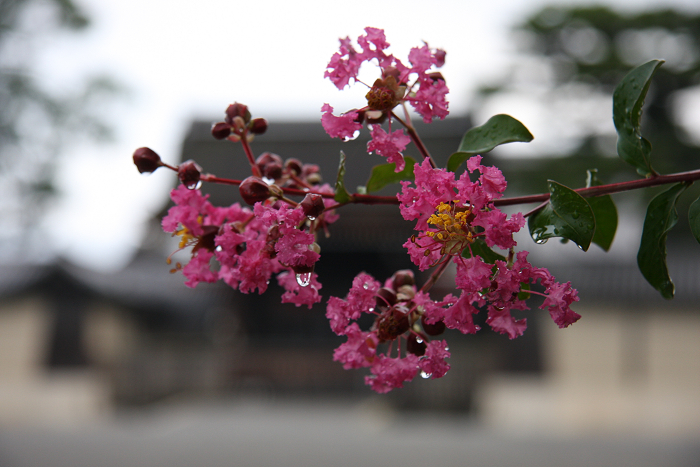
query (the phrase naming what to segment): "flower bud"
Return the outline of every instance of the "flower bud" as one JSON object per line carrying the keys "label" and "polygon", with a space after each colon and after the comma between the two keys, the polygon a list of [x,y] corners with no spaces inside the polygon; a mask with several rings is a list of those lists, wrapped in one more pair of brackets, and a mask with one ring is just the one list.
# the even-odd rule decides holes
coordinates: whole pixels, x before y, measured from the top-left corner
{"label": "flower bud", "polygon": [[397,298],[396,294],[393,290],[383,287],[377,291],[376,304],[377,307],[390,307],[396,304]]}
{"label": "flower bud", "polygon": [[407,269],[405,270],[400,270],[395,272],[393,276],[392,287],[393,285],[394,290],[398,290],[401,286],[407,285],[411,286],[415,284],[415,279],[413,271]]}
{"label": "flower bud", "polygon": [[305,197],[300,204],[304,213],[309,219],[314,220],[320,216],[323,212],[325,208],[322,195],[317,194],[308,193]]}
{"label": "flower bud", "polygon": [[253,206],[257,202],[264,201],[271,197],[272,193],[268,184],[258,177],[251,176],[242,181],[239,187],[240,194],[245,202]]}
{"label": "flower bud", "polygon": [[249,125],[249,131],[254,134],[259,135],[257,134],[262,134],[266,132],[268,125],[267,119],[262,118],[253,119]]}
{"label": "flower bud", "polygon": [[425,318],[425,314],[421,318],[421,324],[425,333],[431,336],[436,336],[441,334],[445,331],[446,327],[443,321],[438,321],[432,324],[427,324]]}
{"label": "flower bud", "polygon": [[438,68],[442,67],[445,63],[446,54],[445,50],[441,49],[436,49],[434,56],[436,60],[436,65]]}
{"label": "flower bud", "polygon": [[407,337],[407,351],[417,356],[424,356],[427,346],[426,341],[422,336],[412,333]]}
{"label": "flower bud", "polygon": [[246,125],[251,119],[251,115],[246,105],[238,103],[235,103],[228,106],[226,110],[226,115],[225,122],[233,126],[235,117],[240,117]]}
{"label": "flower bud", "polygon": [[228,137],[231,133],[231,124],[224,122],[218,122],[213,125],[211,131],[212,134],[215,139],[222,140]]}
{"label": "flower bud", "polygon": [[301,174],[302,172],[302,163],[297,159],[293,158],[289,158],[284,162],[284,166],[285,170],[291,171],[293,175],[297,176]]}
{"label": "flower bud", "polygon": [[179,165],[178,170],[178,177],[181,182],[189,189],[195,189],[200,182],[201,172],[202,169],[192,160],[189,160]]}
{"label": "flower bud", "polygon": [[159,155],[149,148],[143,147],[136,150],[133,155],[133,161],[140,173],[152,173],[158,168],[163,165]]}

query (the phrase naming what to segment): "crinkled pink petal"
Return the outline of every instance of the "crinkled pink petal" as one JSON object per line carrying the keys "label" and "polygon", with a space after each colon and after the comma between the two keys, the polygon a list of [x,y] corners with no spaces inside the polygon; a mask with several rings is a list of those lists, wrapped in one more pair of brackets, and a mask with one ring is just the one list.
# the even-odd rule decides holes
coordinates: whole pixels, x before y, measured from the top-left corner
{"label": "crinkled pink petal", "polygon": [[370,366],[375,359],[376,349],[378,341],[376,335],[372,332],[365,332],[361,331],[357,323],[352,323],[348,328],[346,334],[348,340],[335,349],[333,359],[335,361],[342,362],[344,369],[355,369]]}
{"label": "crinkled pink petal", "polygon": [[340,116],[333,115],[333,107],[326,103],[323,106],[321,110],[324,112],[321,118],[321,122],[323,127],[329,136],[344,139],[354,137],[355,132],[361,129],[362,125],[356,121],[358,115],[357,111],[352,111]]}
{"label": "crinkled pink petal", "polygon": [[365,384],[369,385],[373,390],[379,393],[386,393],[395,388],[402,388],[404,382],[412,380],[418,374],[418,357],[409,353],[405,358],[389,358],[383,355],[378,355],[375,359],[371,367],[371,371],[372,375],[365,377]]}
{"label": "crinkled pink petal", "polygon": [[214,283],[218,280],[218,276],[216,272],[210,270],[210,260],[214,254],[206,250],[201,249],[196,252],[187,265],[184,266],[182,271],[187,280],[185,283],[186,286],[193,288],[200,282]]}
{"label": "crinkled pink petal", "polygon": [[445,340],[433,340],[427,344],[426,350],[424,356],[420,359],[419,364],[421,370],[433,379],[439,378],[445,375],[450,368],[450,365],[444,360],[450,357],[450,353],[447,349],[448,347]]}
{"label": "crinkled pink petal", "polygon": [[312,305],[321,301],[321,296],[318,291],[323,287],[317,280],[317,274],[313,273],[311,274],[309,285],[304,287],[300,286],[293,272],[286,271],[281,273],[277,276],[278,283],[285,288],[285,292],[282,296],[282,303],[293,303],[298,307],[304,305],[311,309]]}
{"label": "crinkled pink petal", "polygon": [[490,305],[488,313],[487,323],[493,330],[502,334],[507,334],[511,340],[522,335],[527,327],[526,319],[515,320],[510,313],[509,308],[499,309]]}
{"label": "crinkled pink petal", "polygon": [[385,132],[383,128],[379,125],[374,125],[371,132],[372,140],[367,145],[367,149],[369,153],[376,152],[381,156],[386,157],[389,163],[396,163],[395,172],[401,172],[405,166],[405,162],[402,153],[410,142],[410,137],[404,134],[402,130],[397,130],[390,133]]}

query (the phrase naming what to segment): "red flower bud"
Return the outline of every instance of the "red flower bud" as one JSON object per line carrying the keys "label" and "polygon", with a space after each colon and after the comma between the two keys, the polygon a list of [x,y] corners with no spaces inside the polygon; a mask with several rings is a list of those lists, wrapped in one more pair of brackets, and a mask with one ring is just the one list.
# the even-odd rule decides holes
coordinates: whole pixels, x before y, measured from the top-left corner
{"label": "red flower bud", "polygon": [[425,333],[431,336],[436,336],[441,334],[445,331],[446,327],[443,321],[439,321],[435,323],[431,324],[427,324],[425,320],[425,316],[421,316],[421,324]]}
{"label": "red flower bud", "polygon": [[434,54],[434,56],[436,59],[436,65],[438,68],[443,66],[445,62],[446,53],[445,50],[439,49],[437,49]]}
{"label": "red flower bud", "polygon": [[376,305],[378,307],[391,307],[396,303],[397,299],[396,293],[392,290],[384,287],[377,290]]}
{"label": "red flower bud", "polygon": [[222,140],[228,137],[231,133],[232,128],[230,124],[225,122],[218,122],[213,125],[211,131],[213,137],[219,140]]}
{"label": "red flower bud", "polygon": [[235,117],[241,117],[246,124],[250,121],[251,115],[246,105],[238,103],[235,103],[228,106],[226,110],[226,115],[225,122],[233,126]]}
{"label": "red flower bud", "polygon": [[267,119],[262,118],[257,118],[252,120],[249,127],[251,134],[262,134],[266,132],[268,125]]}
{"label": "red flower bud", "polygon": [[427,346],[426,341],[422,336],[412,333],[407,337],[407,351],[417,356],[424,356]]}
{"label": "red flower bud", "polygon": [[159,155],[149,148],[143,147],[136,150],[133,155],[133,161],[140,173],[149,173],[154,172],[158,168],[163,165]]}
{"label": "red flower bud", "polygon": [[308,193],[305,197],[300,204],[305,215],[312,220],[314,220],[320,216],[323,212],[325,208],[322,195],[316,194]]}
{"label": "red flower bud", "polygon": [[272,193],[269,186],[259,177],[251,176],[242,181],[239,187],[240,194],[245,202],[253,206],[257,202],[264,201],[271,197]]}
{"label": "red flower bud", "polygon": [[298,160],[294,158],[290,158],[285,161],[284,166],[285,169],[290,171],[293,175],[297,176],[301,174],[302,172],[302,163]]}
{"label": "red flower bud", "polygon": [[201,172],[202,169],[192,160],[189,160],[179,165],[178,170],[178,177],[181,182],[189,189],[195,189],[200,182]]}
{"label": "red flower bud", "polygon": [[400,270],[396,271],[392,277],[392,285],[394,290],[398,290],[401,286],[407,285],[411,286],[415,284],[415,280],[414,273],[410,270]]}

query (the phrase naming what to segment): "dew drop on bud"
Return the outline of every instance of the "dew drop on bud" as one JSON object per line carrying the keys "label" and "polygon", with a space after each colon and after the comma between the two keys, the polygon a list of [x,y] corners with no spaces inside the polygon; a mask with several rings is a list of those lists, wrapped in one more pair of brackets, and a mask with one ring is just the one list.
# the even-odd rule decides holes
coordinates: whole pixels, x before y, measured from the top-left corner
{"label": "dew drop on bud", "polygon": [[420,374],[423,379],[427,379],[431,377],[433,375],[430,373],[426,373],[425,371],[421,371],[421,373]]}
{"label": "dew drop on bud", "polygon": [[423,343],[423,339],[420,337],[416,337],[416,342],[420,344],[421,343]]}
{"label": "dew drop on bud", "polygon": [[307,218],[311,221],[315,221],[316,219],[316,217],[312,216],[307,216]]}
{"label": "dew drop on bud", "polygon": [[297,273],[296,276],[296,280],[299,286],[304,287],[310,286],[309,285],[311,281],[311,274],[312,273],[308,272],[306,273]]}

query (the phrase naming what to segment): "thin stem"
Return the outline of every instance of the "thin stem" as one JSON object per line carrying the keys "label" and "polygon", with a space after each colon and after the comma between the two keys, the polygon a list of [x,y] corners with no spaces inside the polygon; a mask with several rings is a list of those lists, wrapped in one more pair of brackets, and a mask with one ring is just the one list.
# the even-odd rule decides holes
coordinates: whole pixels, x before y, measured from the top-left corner
{"label": "thin stem", "polygon": [[418,134],[415,129],[408,120],[405,122],[392,111],[391,114],[393,118],[394,118],[405,127],[412,141],[419,151],[424,158],[424,159],[428,159],[432,167],[435,168],[437,167],[428,150],[420,138]]}
{"label": "thin stem", "polygon": [[[576,189],[576,192],[583,197],[593,197],[633,190],[636,189],[686,181],[693,181],[700,180],[700,170],[691,171],[665,175],[659,175],[643,179],[629,181]],[[550,197],[549,193],[542,194],[500,199],[493,202],[495,206],[502,206],[524,204],[538,202],[545,202],[525,215],[528,216],[533,214],[545,206]]]}
{"label": "thin stem", "polygon": [[425,293],[427,293],[437,281],[444,272],[450,262],[449,258],[444,261],[438,267],[434,269],[429,278],[421,288],[420,290]]}
{"label": "thin stem", "polygon": [[247,158],[250,164],[253,175],[257,177],[261,177],[262,175],[260,172],[260,170],[255,162],[255,158],[253,154],[249,143],[247,139],[247,134],[245,131],[241,136],[240,141],[242,145]]}

